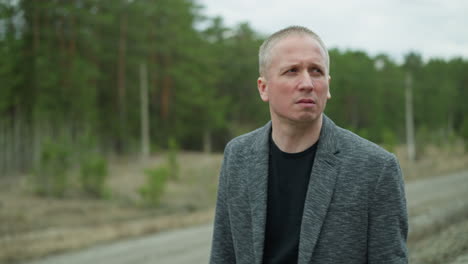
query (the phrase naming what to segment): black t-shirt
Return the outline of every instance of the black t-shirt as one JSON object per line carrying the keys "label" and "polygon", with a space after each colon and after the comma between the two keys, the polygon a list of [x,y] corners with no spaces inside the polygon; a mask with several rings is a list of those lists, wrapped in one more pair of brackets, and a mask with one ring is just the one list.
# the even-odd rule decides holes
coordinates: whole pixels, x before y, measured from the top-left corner
{"label": "black t-shirt", "polygon": [[298,254],[299,238],[304,205],[306,194],[308,189],[308,185],[316,150],[317,143],[304,151],[299,153],[285,153],[278,148],[270,137],[269,173],[268,180],[267,215],[266,223],[263,262],[265,264],[285,264],[292,263],[296,264],[298,260]]}

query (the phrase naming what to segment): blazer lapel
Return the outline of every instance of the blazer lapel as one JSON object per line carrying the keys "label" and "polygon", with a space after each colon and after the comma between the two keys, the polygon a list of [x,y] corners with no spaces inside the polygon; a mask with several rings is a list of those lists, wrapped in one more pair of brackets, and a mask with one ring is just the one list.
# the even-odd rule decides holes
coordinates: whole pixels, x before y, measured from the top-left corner
{"label": "blazer lapel", "polygon": [[310,263],[326,214],[333,195],[334,188],[339,171],[339,159],[335,156],[338,152],[337,146],[334,135],[335,127],[334,123],[323,114],[323,123],[316,155],[309,182],[304,209],[301,227],[299,246],[299,264],[303,264]]}
{"label": "blazer lapel", "polygon": [[266,219],[267,201],[267,192],[269,153],[269,139],[271,128],[271,122],[263,127],[260,135],[252,146],[251,159],[253,163],[252,170],[250,174],[250,178],[248,182],[248,186],[252,218],[252,230],[255,259],[255,264],[261,264],[263,258],[264,240]]}

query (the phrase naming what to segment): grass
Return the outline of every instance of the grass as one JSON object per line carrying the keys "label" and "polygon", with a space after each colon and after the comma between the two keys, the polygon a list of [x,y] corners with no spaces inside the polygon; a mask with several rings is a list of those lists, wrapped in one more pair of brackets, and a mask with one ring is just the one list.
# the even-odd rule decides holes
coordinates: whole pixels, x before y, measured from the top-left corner
{"label": "grass", "polygon": [[147,234],[169,229],[208,222],[212,220],[216,194],[217,180],[223,154],[207,154],[184,152],[179,154],[180,170],[179,178],[170,181],[161,199],[161,205],[157,208],[144,207],[137,190],[145,183],[145,169],[157,167],[165,161],[165,155],[158,155],[143,162],[135,158],[111,158],[109,164],[110,175],[107,185],[111,192],[111,199],[104,200],[90,199],[73,190],[80,185],[72,182],[72,190],[67,192],[65,199],[39,197],[32,194],[27,175],[21,177],[1,179],[0,186],[0,253],[0,263],[14,263],[55,253],[81,248],[108,241]]}
{"label": "grass", "polygon": [[445,146],[428,145],[419,148],[419,151],[415,162],[409,162],[408,160],[405,146],[399,146],[395,149],[395,153],[400,161],[400,165],[404,173],[405,181],[412,181],[442,175],[468,168],[468,155],[464,149],[464,144],[458,143],[460,144],[443,145]]}
{"label": "grass", "polygon": [[449,263],[452,261],[458,256],[468,252],[468,219],[449,226],[447,228],[433,234],[417,244],[412,248],[410,248],[410,263],[419,264],[428,264]]}
{"label": "grass", "polygon": [[[215,204],[218,176],[223,154],[206,154],[191,152],[181,152],[178,157],[180,174],[178,178],[169,181],[158,208],[150,208],[142,206],[138,190],[145,181],[145,169],[157,167],[165,162],[166,158],[162,153],[143,161],[135,157],[115,157],[109,159],[109,178],[106,184],[110,191],[110,198],[106,200],[90,199],[73,190],[67,192],[63,200],[33,196],[26,176],[0,179],[0,263],[14,263],[47,255],[90,246],[118,239],[143,235],[173,228],[210,222],[213,218],[213,208]],[[468,163],[468,155],[460,154],[460,150],[450,150],[426,148],[426,153],[414,165],[405,161],[404,148],[400,147],[396,150],[407,181],[419,180],[425,177],[430,177],[465,168]],[[72,187],[79,188],[78,182],[71,181]],[[78,173],[72,174],[72,178],[77,178]]]}

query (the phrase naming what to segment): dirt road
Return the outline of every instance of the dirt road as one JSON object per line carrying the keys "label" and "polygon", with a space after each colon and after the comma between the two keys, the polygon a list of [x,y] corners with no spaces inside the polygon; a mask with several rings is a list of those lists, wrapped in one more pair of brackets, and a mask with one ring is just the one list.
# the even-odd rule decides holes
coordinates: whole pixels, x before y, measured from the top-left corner
{"label": "dirt road", "polygon": [[468,218],[468,171],[462,172],[440,177],[410,183],[406,185],[410,224],[410,241],[418,240],[432,233],[446,228],[448,224],[455,223]]}
{"label": "dirt road", "polygon": [[156,235],[118,242],[106,245],[98,246],[81,251],[48,258],[30,263],[31,264],[86,264],[90,263],[109,264],[152,264],[156,263],[167,264],[208,263],[208,255],[211,237],[212,225],[206,225],[180,230],[160,233]]}
{"label": "dirt road", "polygon": [[[147,264],[151,263],[172,264],[183,264],[187,263],[196,264],[208,263],[212,225],[204,225],[180,230],[162,233],[146,237],[93,247],[82,251],[51,257],[41,260],[28,263],[29,264],[80,264],[84,263],[117,264]],[[410,243],[416,244],[434,233],[440,232],[457,223],[468,220],[468,170],[460,173],[408,183],[406,187],[410,218]],[[463,252],[451,257],[457,264],[467,260],[467,254],[464,250],[468,245],[461,245]],[[417,251],[417,245],[414,254],[424,254],[424,251]]]}

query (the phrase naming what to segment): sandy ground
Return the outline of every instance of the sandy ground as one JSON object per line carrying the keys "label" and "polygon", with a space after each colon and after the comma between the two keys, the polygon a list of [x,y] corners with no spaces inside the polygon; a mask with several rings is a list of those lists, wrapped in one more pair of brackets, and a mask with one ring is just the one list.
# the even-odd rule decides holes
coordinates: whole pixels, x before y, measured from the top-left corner
{"label": "sandy ground", "polygon": [[89,263],[112,264],[148,264],[153,263],[176,264],[184,264],[191,263],[195,264],[208,263],[209,254],[212,229],[212,224],[197,226],[168,232],[164,232],[151,236],[122,241],[106,245],[97,246],[86,250],[47,258],[29,263],[30,264],[80,264]]}
{"label": "sandy ground", "polygon": [[179,155],[180,171],[179,178],[170,180],[158,208],[149,208],[142,205],[138,191],[145,181],[144,169],[153,168],[164,162],[164,156],[157,156],[143,162],[137,159],[112,159],[110,163],[110,177],[107,184],[112,193],[111,200],[97,200],[84,197],[72,189],[64,199],[38,197],[32,194],[28,176],[0,179],[0,263],[14,263],[28,259],[41,257],[59,252],[74,250],[122,238],[129,238],[181,227],[206,223],[213,218],[213,207],[216,197],[217,178],[222,158],[222,154],[207,154],[184,152]]}
{"label": "sandy ground", "polygon": [[[144,169],[153,168],[164,162],[164,155],[157,155],[143,162],[134,158],[110,158],[110,175],[107,183],[112,195],[109,200],[97,200],[84,197],[75,190],[79,187],[71,180],[72,187],[64,199],[37,197],[32,194],[27,175],[20,177],[0,178],[0,263],[14,263],[103,244],[116,240],[132,238],[178,228],[206,223],[212,220],[216,194],[217,180],[222,154],[208,154],[184,152],[179,154],[180,177],[169,182],[159,208],[148,208],[141,205],[137,190],[145,181]],[[410,224],[417,227],[410,237],[410,241],[424,241],[428,234],[443,234],[446,221],[459,222],[466,216],[459,209],[466,205],[462,202],[452,202],[452,206],[445,206],[446,201],[452,201],[455,196],[453,191],[443,191],[437,187],[443,185],[444,180],[421,186],[416,192],[433,192],[437,199],[430,199],[423,195],[410,196],[413,191],[409,189],[410,202],[415,201],[419,205],[410,210]],[[427,156],[418,160],[416,164],[405,163],[404,148],[397,150],[407,183],[417,182],[438,175],[443,178],[453,171],[459,170],[468,165],[468,155],[460,155],[460,150],[452,151],[433,151]],[[454,190],[462,190],[462,184],[450,187]]]}
{"label": "sandy ground", "polygon": [[[446,175],[445,177],[428,179],[412,182],[407,185],[407,195],[411,222],[410,234],[412,238],[409,245],[411,263],[417,264],[422,263],[467,263],[468,257],[468,200],[465,195],[468,191],[468,171],[461,173]],[[153,263],[176,264],[190,263],[197,264],[208,263],[212,231],[212,224],[187,228],[169,232],[163,232],[155,235],[94,247],[81,251],[47,258],[26,264],[71,264],[86,263],[117,264],[145,264]],[[417,216],[424,217],[425,221],[419,221]],[[441,214],[433,214],[434,211],[441,212]],[[428,226],[428,222],[432,223],[432,228]],[[433,206],[426,206],[429,202]],[[444,218],[439,217],[444,214]],[[441,226],[437,226],[440,222]]]}

